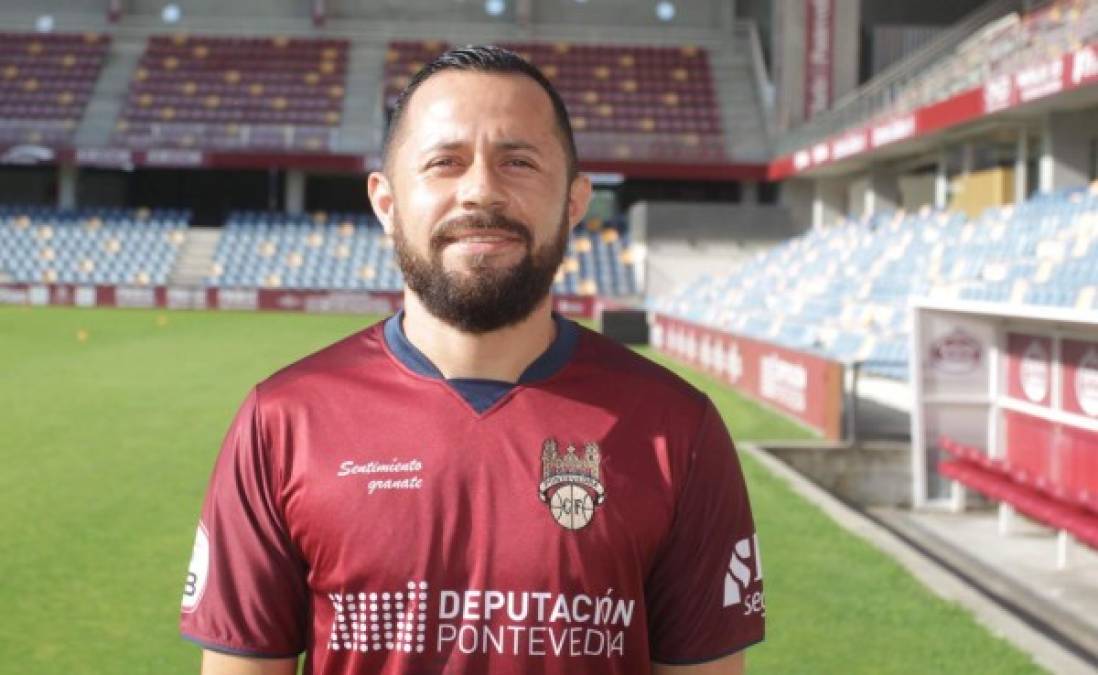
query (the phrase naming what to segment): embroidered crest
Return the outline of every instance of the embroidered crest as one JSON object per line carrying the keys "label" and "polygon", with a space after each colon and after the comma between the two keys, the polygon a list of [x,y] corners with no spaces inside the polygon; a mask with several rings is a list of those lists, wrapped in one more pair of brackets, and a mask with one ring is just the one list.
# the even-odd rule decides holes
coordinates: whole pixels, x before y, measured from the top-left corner
{"label": "embroidered crest", "polygon": [[555,520],[564,528],[574,530],[582,529],[591,521],[595,510],[605,499],[605,489],[600,480],[600,449],[594,441],[585,443],[582,457],[578,455],[575,446],[569,445],[563,454],[559,453],[556,439],[548,438],[543,442],[542,457],[542,480],[539,486],[539,497],[549,508]]}

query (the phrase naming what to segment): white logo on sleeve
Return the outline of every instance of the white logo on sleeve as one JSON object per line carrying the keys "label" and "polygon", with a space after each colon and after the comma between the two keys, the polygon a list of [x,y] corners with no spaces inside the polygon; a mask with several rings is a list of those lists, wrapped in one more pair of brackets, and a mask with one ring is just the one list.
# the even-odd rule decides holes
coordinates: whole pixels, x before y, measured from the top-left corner
{"label": "white logo on sleeve", "polygon": [[745,603],[747,615],[766,612],[761,591],[745,595],[746,590],[753,582],[762,580],[761,561],[757,533],[740,540],[734,545],[732,554],[724,576],[723,608]]}
{"label": "white logo on sleeve", "polygon": [[185,613],[194,611],[200,601],[207,582],[209,567],[209,539],[204,524],[200,521],[197,530],[192,554],[184,587],[182,602],[182,609]]}

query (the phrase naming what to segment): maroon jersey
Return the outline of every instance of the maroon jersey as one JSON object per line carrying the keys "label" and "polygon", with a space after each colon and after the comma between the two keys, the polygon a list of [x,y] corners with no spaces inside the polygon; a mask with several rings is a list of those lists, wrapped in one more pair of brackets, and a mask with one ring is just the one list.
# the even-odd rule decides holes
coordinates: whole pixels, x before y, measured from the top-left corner
{"label": "maroon jersey", "polygon": [[184,636],[208,649],[244,655],[288,658],[306,652],[306,673],[647,673],[652,661],[684,665],[720,658],[763,640],[764,612],[759,549],[743,477],[730,437],[711,401],[678,377],[600,335],[557,317],[558,339],[514,384],[474,379],[446,379],[403,336],[399,314],[292,364],[252,388],[225,436],[204,503],[183,598],[181,629]]}

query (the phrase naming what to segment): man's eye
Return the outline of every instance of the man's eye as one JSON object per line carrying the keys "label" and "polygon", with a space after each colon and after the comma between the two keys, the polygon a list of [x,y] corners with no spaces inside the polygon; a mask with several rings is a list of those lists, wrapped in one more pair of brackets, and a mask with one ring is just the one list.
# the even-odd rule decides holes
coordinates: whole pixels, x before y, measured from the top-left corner
{"label": "man's eye", "polygon": [[439,159],[432,160],[427,164],[428,168],[441,167],[449,167],[455,165],[456,162],[451,158],[437,158]]}
{"label": "man's eye", "polygon": [[518,166],[526,168],[533,168],[533,164],[525,159],[514,158],[516,159],[510,159],[507,163],[511,165]]}

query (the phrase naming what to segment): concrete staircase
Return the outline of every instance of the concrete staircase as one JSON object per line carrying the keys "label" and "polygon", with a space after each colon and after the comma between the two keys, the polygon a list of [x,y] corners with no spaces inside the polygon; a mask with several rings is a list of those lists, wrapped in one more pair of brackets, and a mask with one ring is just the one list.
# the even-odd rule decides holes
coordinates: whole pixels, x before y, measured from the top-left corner
{"label": "concrete staircase", "polygon": [[76,131],[75,139],[78,146],[106,146],[109,142],[116,122],[124,104],[128,86],[144,48],[145,44],[144,39],[116,38],[112,43],[83,118]]}
{"label": "concrete staircase", "polygon": [[339,129],[338,151],[350,153],[364,153],[378,150],[381,146],[384,117],[382,95],[382,65],[385,61],[386,44],[373,42],[357,42],[352,44],[349,56],[345,98],[341,125]]}
{"label": "concrete staircase", "polygon": [[721,49],[710,50],[710,61],[716,94],[721,108],[721,121],[726,139],[726,150],[733,162],[742,163],[767,162],[770,157],[770,143],[764,118],[765,113],[758,89],[748,39],[737,32],[733,40]]}
{"label": "concrete staircase", "polygon": [[168,282],[170,286],[203,286],[206,277],[210,272],[215,252],[222,232],[221,228],[204,228],[191,226],[187,231],[186,239],[182,245],[175,265],[169,277]]}

